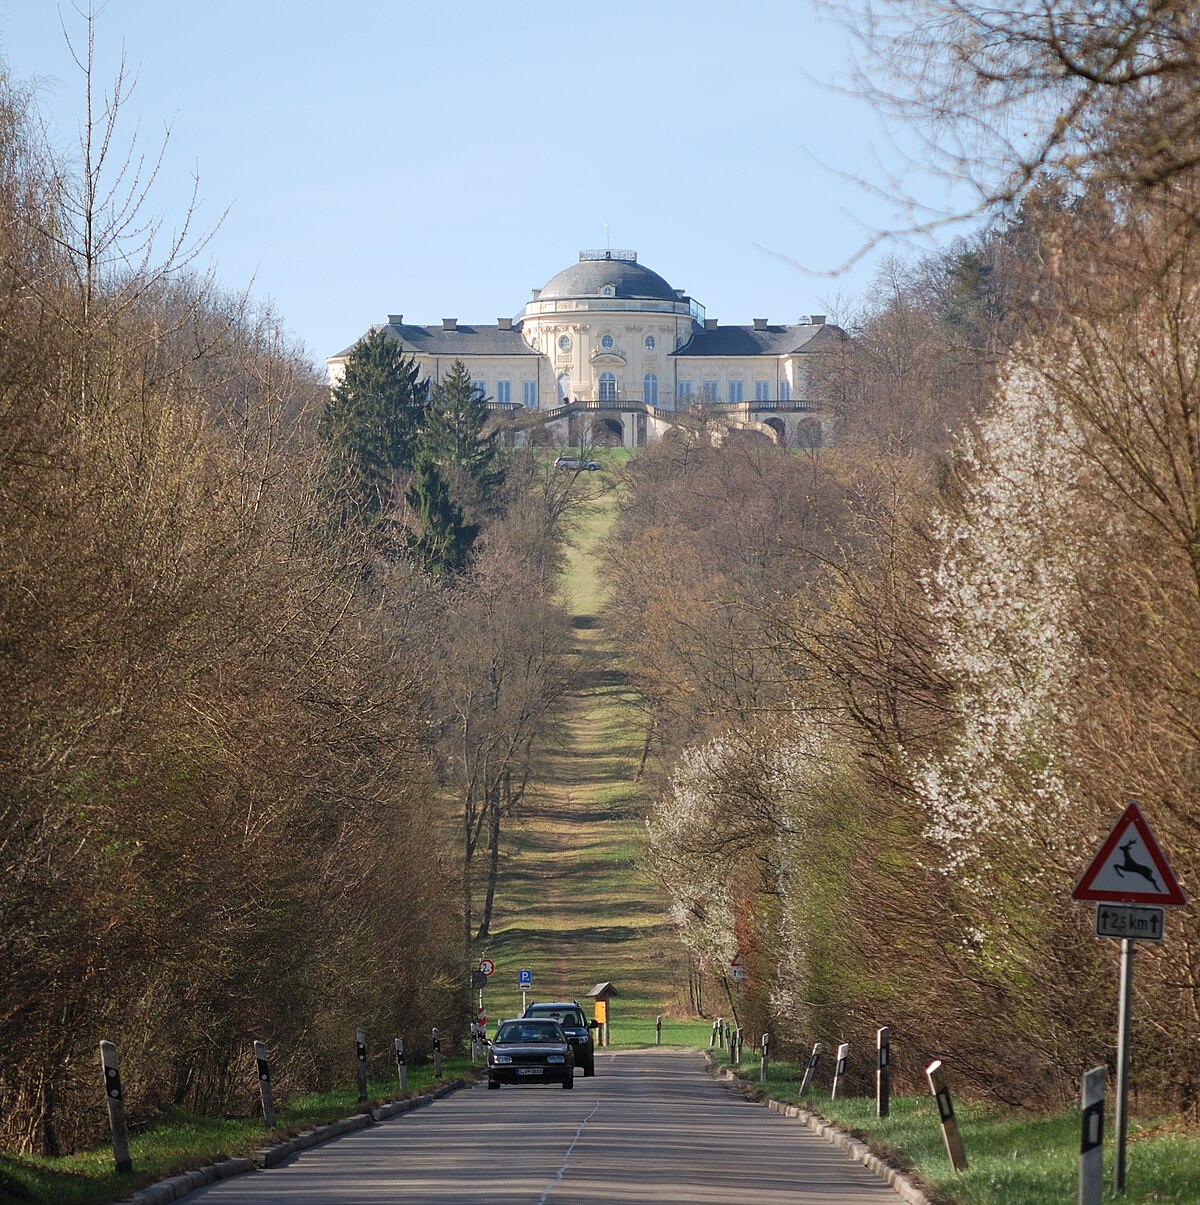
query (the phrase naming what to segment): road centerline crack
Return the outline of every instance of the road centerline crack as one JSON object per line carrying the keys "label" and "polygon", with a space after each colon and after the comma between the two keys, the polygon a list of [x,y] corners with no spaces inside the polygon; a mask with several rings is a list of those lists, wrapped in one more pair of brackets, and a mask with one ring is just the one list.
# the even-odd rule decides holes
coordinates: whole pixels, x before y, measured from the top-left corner
{"label": "road centerline crack", "polygon": [[578,1142],[585,1128],[598,1109],[601,1102],[597,1101],[581,1123],[565,1152],[563,1161],[560,1167],[547,1185],[539,1199],[537,1205],[544,1205],[550,1193],[555,1186],[562,1183],[574,1148]]}

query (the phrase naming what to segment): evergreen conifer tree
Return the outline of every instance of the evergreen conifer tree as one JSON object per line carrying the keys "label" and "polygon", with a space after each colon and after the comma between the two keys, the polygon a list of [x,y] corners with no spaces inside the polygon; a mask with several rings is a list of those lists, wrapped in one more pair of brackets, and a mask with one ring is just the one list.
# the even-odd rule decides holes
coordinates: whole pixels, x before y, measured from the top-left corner
{"label": "evergreen conifer tree", "polygon": [[461,501],[475,512],[485,512],[503,478],[500,450],[495,433],[485,431],[489,416],[484,395],[473,384],[467,366],[460,360],[456,360],[444,378],[432,387],[422,444],[451,480]]}
{"label": "evergreen conifer tree", "polygon": [[355,526],[367,531],[378,530],[397,509],[403,476],[412,466],[427,403],[428,382],[421,382],[414,357],[405,354],[402,344],[381,330],[361,338],[349,355],[341,382],[334,389],[319,424],[318,435],[328,448],[325,491],[334,520],[340,527]]}
{"label": "evergreen conifer tree", "polygon": [[477,525],[466,523],[462,508],[453,501],[448,485],[438,464],[426,449],[418,453],[406,498],[418,528],[407,537],[407,549],[425,571],[436,577],[457,573],[466,568],[474,541],[479,529]]}

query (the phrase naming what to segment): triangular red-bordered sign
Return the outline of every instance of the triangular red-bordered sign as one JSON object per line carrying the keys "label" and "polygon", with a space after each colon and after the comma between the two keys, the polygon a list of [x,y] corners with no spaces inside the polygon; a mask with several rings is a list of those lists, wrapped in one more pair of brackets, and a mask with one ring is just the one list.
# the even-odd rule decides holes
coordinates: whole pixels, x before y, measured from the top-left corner
{"label": "triangular red-bordered sign", "polygon": [[1072,898],[1081,902],[1147,904],[1182,907],[1186,902],[1186,897],[1174,875],[1160,846],[1138,805],[1130,802],[1072,891]]}

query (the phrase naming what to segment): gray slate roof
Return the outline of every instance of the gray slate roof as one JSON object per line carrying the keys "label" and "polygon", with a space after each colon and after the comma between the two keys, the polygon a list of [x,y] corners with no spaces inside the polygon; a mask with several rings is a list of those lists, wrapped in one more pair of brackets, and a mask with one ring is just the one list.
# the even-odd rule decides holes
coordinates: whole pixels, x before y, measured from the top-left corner
{"label": "gray slate roof", "polygon": [[538,293],[538,301],[578,298],[599,297],[604,284],[612,284],[615,297],[663,300],[675,303],[681,299],[665,278],[636,262],[615,258],[583,260],[554,275]]}
{"label": "gray slate roof", "polygon": [[[406,324],[382,324],[372,328],[372,333],[381,330],[401,342],[409,352],[439,356],[486,355],[539,356],[523,339],[518,329],[503,330],[497,325],[481,326],[459,323],[454,331],[446,331],[442,325],[421,326]],[[339,357],[349,355],[354,345],[339,353]]]}
{"label": "gray slate roof", "polygon": [[697,329],[689,342],[672,354],[677,357],[698,357],[784,355],[799,352],[829,350],[844,340],[845,334],[840,328],[822,324],[803,324],[799,325],[768,325],[762,330],[744,326],[718,326],[715,330]]}

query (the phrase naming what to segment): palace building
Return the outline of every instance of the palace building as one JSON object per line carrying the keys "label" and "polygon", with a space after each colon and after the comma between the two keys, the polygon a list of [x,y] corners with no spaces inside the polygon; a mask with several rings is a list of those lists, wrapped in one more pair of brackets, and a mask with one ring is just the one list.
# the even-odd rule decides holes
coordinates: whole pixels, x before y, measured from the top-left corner
{"label": "palace building", "polygon": [[[461,360],[492,407],[537,416],[557,438],[574,437],[579,419],[592,412],[592,435],[601,442],[637,447],[658,438],[696,405],[732,428],[754,429],[789,444],[822,442],[827,417],[811,395],[813,356],[835,351],[847,336],[816,314],[788,326],[756,318],[751,326],[724,326],[706,317],[703,306],[638,261],[636,251],[589,250],[537,290],[515,318],[502,318],[494,325],[467,324],[451,317],[434,326],[410,324],[398,313],[379,326],[415,357],[421,373],[436,383],[456,360]],[[338,383],[350,348],[327,360],[331,385]]]}

